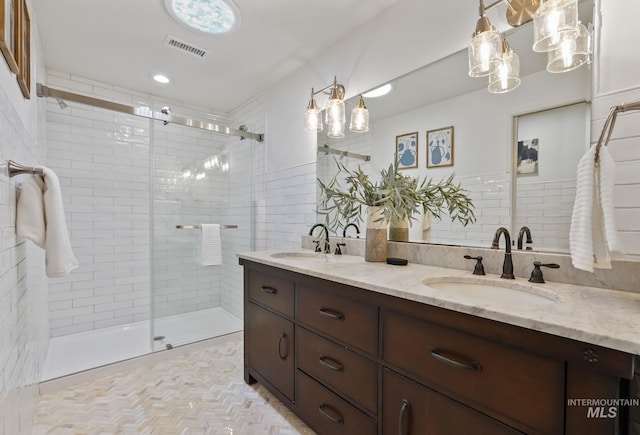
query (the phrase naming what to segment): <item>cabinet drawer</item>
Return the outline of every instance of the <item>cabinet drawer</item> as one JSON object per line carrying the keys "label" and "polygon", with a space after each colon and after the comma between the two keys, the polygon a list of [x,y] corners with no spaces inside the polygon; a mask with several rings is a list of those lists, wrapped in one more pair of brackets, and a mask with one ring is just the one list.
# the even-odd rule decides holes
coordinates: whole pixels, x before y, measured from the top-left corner
{"label": "cabinet drawer", "polygon": [[320,435],[355,435],[375,435],[377,431],[377,425],[375,420],[371,418],[312,379],[298,369],[297,374],[298,402],[301,418],[306,422]]}
{"label": "cabinet drawer", "polygon": [[293,401],[294,393],[295,360],[294,355],[294,330],[293,323],[269,311],[249,303],[247,309],[248,318],[245,319],[246,331],[248,339],[248,353],[245,357],[250,369],[258,373],[290,400]]}
{"label": "cabinet drawer", "polygon": [[378,372],[376,364],[349,350],[317,335],[301,327],[296,326],[296,354],[299,368],[321,382],[360,404],[373,414],[377,414],[377,382]]}
{"label": "cabinet drawer", "polygon": [[279,276],[252,270],[249,275],[249,286],[248,291],[250,299],[286,315],[293,318],[294,308],[294,282],[280,277]]}
{"label": "cabinet drawer", "polygon": [[436,392],[418,384],[387,369],[383,370],[383,435],[415,435],[468,434],[514,435],[522,433],[470,408],[452,400]]}
{"label": "cabinet drawer", "polygon": [[296,317],[297,321],[310,326],[372,354],[377,354],[378,342],[378,311],[377,307],[345,298],[329,292],[311,288],[303,285],[298,285],[297,294],[297,306]]}
{"label": "cabinet drawer", "polygon": [[383,319],[383,351],[385,360],[399,368],[413,374],[416,379],[424,384],[511,424],[539,433],[557,434],[563,432],[564,386],[564,364],[538,355],[419,319],[393,312],[385,312]]}

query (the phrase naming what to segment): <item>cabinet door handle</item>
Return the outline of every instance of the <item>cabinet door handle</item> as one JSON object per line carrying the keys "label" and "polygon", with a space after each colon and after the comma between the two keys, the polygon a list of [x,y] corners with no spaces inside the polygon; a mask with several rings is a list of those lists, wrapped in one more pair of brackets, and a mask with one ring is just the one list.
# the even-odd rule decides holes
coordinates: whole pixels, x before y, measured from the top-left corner
{"label": "cabinet door handle", "polygon": [[404,435],[408,434],[407,425],[405,424],[410,411],[410,403],[407,399],[403,399],[402,404],[399,415],[399,422],[398,431],[399,435]]}
{"label": "cabinet door handle", "polygon": [[320,414],[334,423],[343,424],[344,419],[340,413],[336,410],[330,406],[322,403],[319,407]]}
{"label": "cabinet door handle", "polygon": [[326,367],[332,370],[342,372],[344,371],[344,365],[339,362],[329,357],[323,356],[322,355],[319,359],[319,363],[325,367]]}
{"label": "cabinet door handle", "polygon": [[334,319],[339,320],[344,320],[345,317],[344,314],[324,307],[321,307],[319,311],[320,311],[321,314]]}
{"label": "cabinet door handle", "polygon": [[431,356],[436,359],[449,365],[457,368],[462,369],[468,370],[476,372],[481,372],[482,368],[481,364],[475,361],[472,361],[468,363],[456,361],[456,360],[443,356],[437,348],[432,346],[430,350],[431,352]]}
{"label": "cabinet door handle", "polygon": [[[285,360],[287,358],[288,354],[287,338],[287,334],[283,332],[279,339],[278,344],[278,355],[281,360]],[[282,347],[283,342],[285,344],[284,349],[285,347],[285,352],[283,356],[282,349],[283,345]]]}
{"label": "cabinet door handle", "polygon": [[269,286],[263,285],[262,284],[261,288],[265,293],[274,294],[278,293],[277,292],[277,289]]}

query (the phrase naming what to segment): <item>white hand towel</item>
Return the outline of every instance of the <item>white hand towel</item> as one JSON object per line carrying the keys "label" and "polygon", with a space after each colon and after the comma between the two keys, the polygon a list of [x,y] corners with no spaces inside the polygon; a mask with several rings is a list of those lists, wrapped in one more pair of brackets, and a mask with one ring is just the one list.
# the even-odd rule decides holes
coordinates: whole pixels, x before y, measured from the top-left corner
{"label": "white hand towel", "polygon": [[59,277],[69,273],[78,267],[78,262],[72,250],[66,224],[60,184],[57,176],[50,168],[44,168],[44,180],[39,176],[29,176],[24,180],[22,192],[18,200],[16,230],[17,234],[31,240],[37,245],[45,249],[45,255],[46,273],[48,277]]}
{"label": "white hand towel", "polygon": [[34,175],[23,177],[22,186],[17,199],[16,222],[16,234],[21,237],[31,240],[41,248],[45,249],[45,217],[43,192],[44,188],[44,180],[39,176]]}
{"label": "white hand towel", "polygon": [[596,145],[593,145],[582,158],[578,164],[576,196],[572,215],[570,233],[570,250],[573,264],[576,268],[590,272],[597,268],[611,268],[610,259],[610,251],[622,251],[622,246],[619,240],[615,223],[613,198],[615,171],[615,163],[605,146],[601,147],[599,154],[599,164],[595,165]]}
{"label": "white hand towel", "polygon": [[220,229],[220,224],[201,224],[202,239],[201,248],[201,264],[204,266],[213,266],[222,264]]}

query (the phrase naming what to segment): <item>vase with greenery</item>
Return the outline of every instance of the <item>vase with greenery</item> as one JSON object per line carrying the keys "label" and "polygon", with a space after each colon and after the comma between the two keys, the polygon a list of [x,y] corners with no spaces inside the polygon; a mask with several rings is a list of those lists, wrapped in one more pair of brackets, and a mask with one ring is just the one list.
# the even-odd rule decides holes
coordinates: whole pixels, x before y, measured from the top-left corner
{"label": "vase with greenery", "polygon": [[[475,222],[474,206],[465,189],[454,182],[455,173],[436,183],[430,178],[411,177],[400,172],[398,162],[393,163],[386,169],[381,170],[379,180],[373,182],[360,166],[354,170],[349,169],[342,163],[336,160],[338,170],[332,179],[327,183],[317,179],[321,191],[320,212],[325,214],[326,225],[334,231],[363,216],[363,207],[375,209],[376,214],[373,218],[373,222],[384,223],[386,245],[386,224],[393,221],[412,221],[416,219],[416,215],[429,213],[438,220],[446,212],[452,219],[466,225]],[[375,261],[385,261],[378,256]]]}

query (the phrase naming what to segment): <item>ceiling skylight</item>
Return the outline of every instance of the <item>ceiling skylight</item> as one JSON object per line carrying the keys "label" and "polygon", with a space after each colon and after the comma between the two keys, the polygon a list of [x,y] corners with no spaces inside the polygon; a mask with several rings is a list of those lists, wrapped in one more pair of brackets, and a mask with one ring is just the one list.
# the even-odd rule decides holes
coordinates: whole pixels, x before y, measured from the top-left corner
{"label": "ceiling skylight", "polygon": [[240,26],[240,12],[237,6],[230,0],[165,0],[166,7],[171,15],[182,24],[186,25],[191,29],[210,34],[222,34],[234,31]]}

